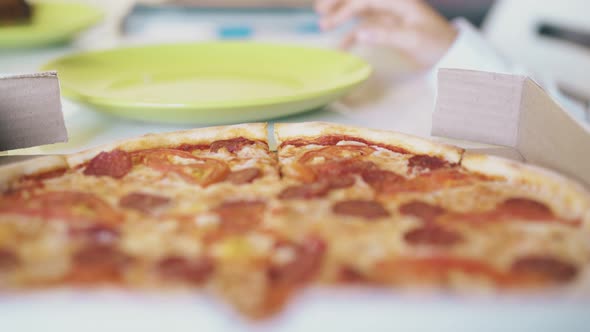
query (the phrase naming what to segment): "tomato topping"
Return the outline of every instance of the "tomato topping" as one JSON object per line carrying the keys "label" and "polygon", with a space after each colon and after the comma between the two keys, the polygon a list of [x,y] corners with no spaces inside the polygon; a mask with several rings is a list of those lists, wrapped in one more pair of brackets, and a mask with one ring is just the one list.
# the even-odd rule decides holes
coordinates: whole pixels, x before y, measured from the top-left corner
{"label": "tomato topping", "polygon": [[139,151],[135,153],[137,160],[154,169],[164,173],[174,173],[180,176],[188,182],[206,186],[222,181],[226,178],[230,171],[228,165],[224,162],[219,160],[208,158],[200,158],[195,156],[188,152],[174,149],[152,149],[150,150]]}

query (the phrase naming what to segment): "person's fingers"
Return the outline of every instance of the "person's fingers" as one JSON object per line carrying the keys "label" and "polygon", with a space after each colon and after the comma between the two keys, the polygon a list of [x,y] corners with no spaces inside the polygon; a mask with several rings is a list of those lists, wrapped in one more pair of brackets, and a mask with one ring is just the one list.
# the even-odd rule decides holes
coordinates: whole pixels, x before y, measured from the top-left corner
{"label": "person's fingers", "polygon": [[417,31],[413,28],[409,28],[402,25],[398,25],[394,26],[390,26],[386,28],[378,26],[364,26],[356,31],[355,36],[355,40],[360,43],[364,43],[383,46],[388,46],[408,51],[415,49],[419,38],[417,35]]}
{"label": "person's fingers", "polygon": [[327,15],[321,20],[320,25],[322,29],[331,29],[351,19],[367,9],[367,3],[363,0],[350,0],[340,4],[336,9]]}
{"label": "person's fingers", "polygon": [[316,0],[314,6],[316,11],[321,14],[325,14],[331,11],[332,10],[344,0]]}
{"label": "person's fingers", "polygon": [[349,49],[355,45],[356,43],[356,31],[351,31],[353,32],[348,33],[341,42],[339,46],[340,48],[345,50]]}

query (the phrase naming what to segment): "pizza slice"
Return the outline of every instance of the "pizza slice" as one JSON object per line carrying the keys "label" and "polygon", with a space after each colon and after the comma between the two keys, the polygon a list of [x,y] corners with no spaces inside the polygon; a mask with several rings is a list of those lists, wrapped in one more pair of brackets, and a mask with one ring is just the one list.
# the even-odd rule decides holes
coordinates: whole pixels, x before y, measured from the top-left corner
{"label": "pizza slice", "polygon": [[268,149],[266,124],[249,124],[146,136],[117,143],[68,156],[37,159],[3,169],[0,208],[1,233],[0,240],[0,265],[5,265],[2,283],[17,285],[40,284],[61,282],[91,284],[107,282],[137,285],[158,283],[161,277],[168,279],[172,276],[198,281],[212,269],[206,241],[215,225],[240,228],[233,223],[210,213],[211,207],[223,210],[223,206],[256,202],[267,195],[269,185],[278,179],[275,156]]}
{"label": "pizza slice", "polygon": [[[278,196],[279,207],[275,222],[287,235],[314,233],[326,242],[326,260],[322,272],[322,281],[330,283],[341,281],[393,285],[418,285],[439,288],[476,289],[481,290],[514,288],[521,289],[536,286],[571,285],[585,278],[588,255],[588,196],[582,188],[563,178],[536,168],[495,158],[469,154],[459,149],[400,134],[324,123],[276,124],[275,129],[281,174],[288,185]],[[307,217],[296,223],[302,214]]]}

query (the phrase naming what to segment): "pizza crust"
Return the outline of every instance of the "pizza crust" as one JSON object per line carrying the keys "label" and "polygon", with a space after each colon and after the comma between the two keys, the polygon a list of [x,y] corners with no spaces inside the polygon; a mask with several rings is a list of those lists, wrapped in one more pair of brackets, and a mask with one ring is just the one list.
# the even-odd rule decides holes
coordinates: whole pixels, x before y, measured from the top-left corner
{"label": "pizza crust", "polygon": [[241,137],[255,141],[260,141],[268,144],[267,139],[268,136],[266,123],[249,123],[236,125],[200,128],[182,131],[177,131],[168,133],[148,134],[137,138],[133,138],[104,145],[91,149],[67,156],[66,157],[67,162],[72,168],[85,163],[93,158],[101,152],[117,149],[121,149],[127,151],[134,151],[153,148],[161,148],[178,146],[182,144],[209,144],[213,141],[231,139]]}
{"label": "pizza crust", "polygon": [[[461,162],[461,166],[470,171],[494,177],[500,177],[504,178],[511,183],[523,183],[536,189],[538,193],[546,197],[557,207],[564,217],[573,218],[581,218],[586,224],[590,223],[590,194],[586,189],[577,183],[567,178],[549,170],[528,164],[512,161],[498,157],[466,152]],[[558,196],[563,198],[557,201]]]}
{"label": "pizza crust", "polygon": [[13,181],[23,176],[36,174],[40,173],[68,167],[65,157],[57,155],[59,156],[48,156],[36,158],[0,167],[0,193],[7,189],[9,184]]}
{"label": "pizza crust", "polygon": [[346,135],[361,138],[371,142],[396,146],[415,154],[422,154],[440,157],[451,163],[459,163],[463,154],[464,150],[454,146],[437,143],[414,136],[390,131],[368,129],[364,128],[321,122],[308,122],[306,123],[286,123],[274,125],[274,133],[276,141],[279,146],[287,141],[295,139],[315,139],[323,136],[332,135]]}

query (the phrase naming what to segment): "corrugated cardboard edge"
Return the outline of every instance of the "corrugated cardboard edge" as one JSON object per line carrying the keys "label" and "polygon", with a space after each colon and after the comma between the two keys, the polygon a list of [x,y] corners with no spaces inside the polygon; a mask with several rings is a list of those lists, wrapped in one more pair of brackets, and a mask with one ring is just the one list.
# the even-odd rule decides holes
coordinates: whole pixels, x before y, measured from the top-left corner
{"label": "corrugated cardboard edge", "polygon": [[459,69],[440,69],[439,74],[439,87],[435,110],[433,116],[432,135],[479,142],[514,148],[528,162],[556,170],[570,177],[581,181],[590,187],[590,128],[585,124],[580,123],[564,110],[534,81],[524,76],[501,74]]}
{"label": "corrugated cardboard edge", "polygon": [[584,182],[590,186],[590,126],[574,119],[568,112],[564,110],[537,84],[532,79],[527,79],[524,83],[523,95],[521,101],[521,108],[518,143],[517,148],[527,161],[535,164],[554,169]]}
{"label": "corrugated cardboard edge", "polygon": [[11,75],[5,75],[0,74],[0,80],[7,79],[22,79],[35,78],[44,77],[57,78],[57,72],[55,71],[50,71],[46,72],[34,73],[29,74]]}
{"label": "corrugated cardboard edge", "polygon": [[[62,110],[59,79],[56,71],[50,71],[36,73],[16,75],[0,75],[0,83],[8,89],[3,91],[4,95],[0,101],[0,105],[3,105],[0,114],[4,129],[0,134],[0,151],[39,146],[68,141],[68,135]],[[49,79],[51,83],[34,83],[40,79]],[[20,80],[34,80],[29,84]],[[37,104],[37,98],[41,98]]]}

